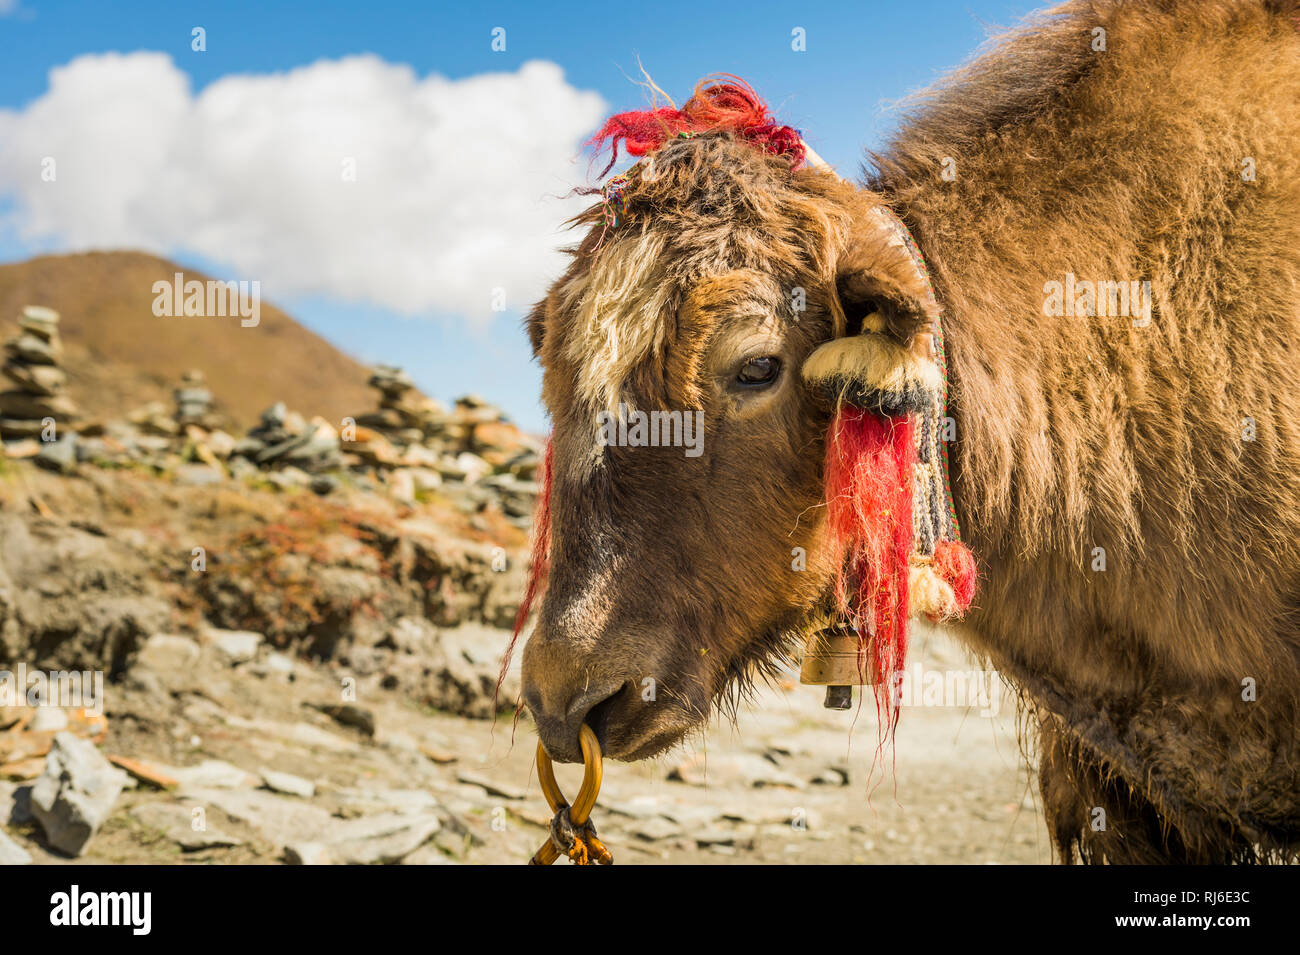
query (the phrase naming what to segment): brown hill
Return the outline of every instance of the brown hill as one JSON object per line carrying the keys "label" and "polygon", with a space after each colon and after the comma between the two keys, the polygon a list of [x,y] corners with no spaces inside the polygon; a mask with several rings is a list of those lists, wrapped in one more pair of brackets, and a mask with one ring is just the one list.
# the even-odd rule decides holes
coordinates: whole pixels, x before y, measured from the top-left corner
{"label": "brown hill", "polygon": [[93,252],[81,254],[44,256],[24,262],[0,266],[0,339],[15,331],[18,312],[26,304],[45,305],[60,311],[69,392],[88,419],[119,416],[151,400],[172,401],[172,392],[183,373],[196,367],[204,372],[219,409],[241,428],[255,422],[259,413],[278,400],[307,415],[320,414],[337,426],[340,418],[373,409],[376,395],[366,384],[368,369],[263,299],[257,327],[241,327],[238,317],[158,317],[153,314],[154,283],[182,271],[186,279],[208,280],[207,275],[154,256],[136,252]]}

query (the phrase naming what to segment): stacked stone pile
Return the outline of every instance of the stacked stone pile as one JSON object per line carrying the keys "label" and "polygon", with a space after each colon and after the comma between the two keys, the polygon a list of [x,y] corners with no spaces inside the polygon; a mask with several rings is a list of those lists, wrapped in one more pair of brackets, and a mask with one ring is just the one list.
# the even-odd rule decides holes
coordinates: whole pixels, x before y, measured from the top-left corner
{"label": "stacked stone pile", "polygon": [[278,402],[261,415],[260,423],[234,445],[232,456],[242,458],[262,469],[295,468],[306,474],[317,474],[343,468],[338,431],[319,416],[306,421],[301,414],[288,410],[283,402]]}
{"label": "stacked stone pile", "polygon": [[51,309],[29,305],[24,308],[18,320],[19,332],[4,343],[5,359],[2,371],[9,387],[0,394],[0,438],[6,440],[39,437],[47,441],[61,437],[80,419],[76,405],[63,391],[67,376],[60,366],[64,350],[59,335],[59,314]]}
{"label": "stacked stone pile", "polygon": [[541,444],[510,423],[501,410],[475,394],[459,398],[449,413],[438,402],[421,394],[405,372],[392,366],[377,366],[368,383],[379,391],[379,410],[357,416],[352,432],[344,434],[343,448],[356,466],[372,469],[395,498],[410,502],[425,494],[440,493],[469,514],[496,508],[517,526],[528,526],[538,490],[536,482]]}
{"label": "stacked stone pile", "polygon": [[213,408],[213,396],[206,384],[205,376],[201,370],[194,369],[182,376],[181,385],[172,393],[176,404],[175,417],[177,425],[182,429],[191,426],[196,426],[209,430],[215,430],[221,423]]}

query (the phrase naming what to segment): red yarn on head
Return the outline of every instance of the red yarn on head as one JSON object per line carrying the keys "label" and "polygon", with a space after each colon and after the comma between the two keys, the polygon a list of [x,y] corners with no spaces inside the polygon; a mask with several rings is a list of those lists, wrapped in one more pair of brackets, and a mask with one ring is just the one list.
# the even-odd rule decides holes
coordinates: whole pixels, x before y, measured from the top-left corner
{"label": "red yarn on head", "polygon": [[829,530],[833,547],[842,557],[834,594],[840,611],[861,634],[873,634],[872,653],[877,706],[885,723],[892,727],[897,717],[894,683],[905,662],[908,634],[908,587],[910,556],[913,545],[913,479],[915,459],[914,422],[910,415],[887,418],[845,404],[835,415],[828,435],[825,470]]}
{"label": "red yarn on head", "polygon": [[797,168],[805,161],[805,147],[797,130],[777,123],[765,103],[747,82],[727,73],[702,80],[682,109],[663,107],[620,113],[609,118],[587,145],[594,147],[598,155],[608,143],[611,149],[611,159],[599,175],[603,178],[618,160],[620,145],[632,156],[644,156],[657,150],[670,139],[680,134],[725,130],[774,155],[789,156],[793,168]]}

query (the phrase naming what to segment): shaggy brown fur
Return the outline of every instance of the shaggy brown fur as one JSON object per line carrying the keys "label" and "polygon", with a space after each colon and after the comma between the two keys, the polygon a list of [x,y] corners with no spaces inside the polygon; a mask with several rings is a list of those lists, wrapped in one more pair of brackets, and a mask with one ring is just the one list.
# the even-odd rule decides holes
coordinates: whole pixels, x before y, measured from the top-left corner
{"label": "shaggy brown fur", "polygon": [[[882,309],[889,333],[903,343],[926,321],[914,277],[867,212],[884,199],[910,224],[928,260],[944,312],[957,434],[952,482],[962,529],[980,561],[984,588],[961,636],[1020,685],[1040,740],[1042,795],[1061,858],[1091,861],[1239,861],[1292,857],[1300,843],[1300,391],[1293,363],[1300,347],[1300,45],[1291,10],[1252,0],[1072,2],[1035,19],[925,96],[857,192],[821,172],[797,172],[718,133],[671,143],[655,156],[656,177],[631,189],[627,221],[603,238],[597,223],[567,273],[529,320],[555,425],[554,542],[550,588],[524,657],[526,697],[552,754],[573,759],[577,724],[588,718],[613,756],[638,759],[670,745],[704,718],[710,702],[772,662],[823,606],[833,571],[824,547],[820,471],[828,412],[800,385],[796,371],[814,349]],[[686,459],[678,449],[595,447],[594,412],[624,399],[644,408],[697,407],[705,411],[705,455]],[[1150,281],[1154,302],[1149,325],[1124,317],[1045,316],[1045,284],[1069,274],[1092,281]],[[735,369],[757,353],[781,358],[782,374],[770,389],[738,391]],[[807,290],[807,312],[790,311],[794,288]],[[791,570],[794,546],[807,548],[807,569]],[[644,678],[655,679],[656,701],[643,701]],[[1096,27],[1105,29],[1106,51],[1093,50]],[[1242,181],[1247,156],[1258,178]],[[956,181],[939,175],[951,158]]]}

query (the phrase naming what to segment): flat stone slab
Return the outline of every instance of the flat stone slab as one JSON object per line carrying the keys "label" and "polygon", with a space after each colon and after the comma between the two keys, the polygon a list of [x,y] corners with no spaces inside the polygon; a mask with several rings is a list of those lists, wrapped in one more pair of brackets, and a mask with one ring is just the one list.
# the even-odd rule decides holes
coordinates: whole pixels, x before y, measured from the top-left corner
{"label": "flat stone slab", "polygon": [[195,817],[192,809],[181,804],[160,802],[140,804],[131,811],[131,815],[146,825],[159,830],[186,850],[193,851],[211,848],[234,847],[242,844],[242,840],[228,834],[204,820],[201,828],[195,829]]}

